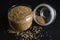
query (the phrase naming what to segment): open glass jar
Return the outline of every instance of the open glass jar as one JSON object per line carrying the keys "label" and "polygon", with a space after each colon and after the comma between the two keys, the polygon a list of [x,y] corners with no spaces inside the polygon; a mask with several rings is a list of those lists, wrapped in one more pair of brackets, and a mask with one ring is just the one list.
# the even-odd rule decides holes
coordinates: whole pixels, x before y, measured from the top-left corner
{"label": "open glass jar", "polygon": [[40,25],[45,26],[49,25],[53,22],[56,17],[56,10],[49,5],[47,4],[41,4],[39,5],[34,9],[33,13],[33,17],[36,23]]}
{"label": "open glass jar", "polygon": [[[9,32],[15,33],[15,32],[19,32],[24,30],[26,30],[30,28],[30,26],[32,25],[32,20],[33,20],[32,9],[29,7],[28,6],[24,6],[24,5],[18,5],[17,7],[16,5],[13,6],[13,5],[11,9],[9,9],[9,11],[8,11],[8,20],[9,20],[9,24],[10,24],[11,29],[9,29]],[[11,29],[13,29],[11,30]],[[12,30],[14,30],[12,31]]]}

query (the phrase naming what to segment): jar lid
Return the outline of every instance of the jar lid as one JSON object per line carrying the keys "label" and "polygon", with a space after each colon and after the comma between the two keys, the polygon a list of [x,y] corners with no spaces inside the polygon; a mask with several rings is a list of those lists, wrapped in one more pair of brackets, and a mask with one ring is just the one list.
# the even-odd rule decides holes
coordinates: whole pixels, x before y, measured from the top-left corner
{"label": "jar lid", "polygon": [[47,4],[41,4],[36,7],[35,8],[33,12],[33,17],[35,22],[40,25],[45,26],[49,25],[53,22],[56,17],[56,10],[49,5]]}

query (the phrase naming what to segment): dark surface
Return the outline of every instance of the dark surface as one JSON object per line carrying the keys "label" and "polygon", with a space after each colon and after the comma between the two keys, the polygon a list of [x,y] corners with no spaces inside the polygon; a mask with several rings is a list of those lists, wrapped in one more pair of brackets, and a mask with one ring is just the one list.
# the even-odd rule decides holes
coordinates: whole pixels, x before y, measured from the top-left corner
{"label": "dark surface", "polygon": [[[45,0],[47,1],[41,0],[0,0],[0,40],[18,40],[16,39],[17,37],[20,38],[17,36],[15,36],[8,34],[5,32],[3,31],[7,29],[9,24],[8,25],[7,13],[9,8],[13,5],[21,3],[27,4],[31,6],[33,10],[38,4],[46,3],[50,5],[54,8],[55,8],[57,12],[57,16],[55,20],[51,25],[44,27],[43,28],[47,30],[50,35],[52,35],[52,39],[55,40],[59,40],[60,38],[59,39],[60,33],[59,34],[60,30],[60,4],[59,6],[60,2],[57,0]],[[45,40],[47,39],[43,39],[41,40]],[[50,40],[49,38],[48,40]]]}

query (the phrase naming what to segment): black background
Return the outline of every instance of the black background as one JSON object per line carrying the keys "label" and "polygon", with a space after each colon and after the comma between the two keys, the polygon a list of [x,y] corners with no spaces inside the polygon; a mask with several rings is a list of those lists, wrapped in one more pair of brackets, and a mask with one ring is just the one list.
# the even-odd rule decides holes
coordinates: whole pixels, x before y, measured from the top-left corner
{"label": "black background", "polygon": [[[51,35],[53,35],[52,39],[53,37],[53,40],[59,40],[60,38],[59,39],[60,33],[59,34],[60,30],[60,4],[59,0],[0,0],[0,40],[8,40],[8,37],[10,37],[6,35],[3,33],[3,29],[4,30],[8,28],[7,26],[10,24],[8,24],[7,13],[9,8],[13,5],[21,3],[27,4],[31,6],[33,10],[38,4],[40,4],[45,3],[50,5],[54,8],[56,9],[57,15],[55,21],[50,25],[46,27],[45,27]],[[11,40],[13,39],[11,38],[15,39],[12,35],[10,39]]]}

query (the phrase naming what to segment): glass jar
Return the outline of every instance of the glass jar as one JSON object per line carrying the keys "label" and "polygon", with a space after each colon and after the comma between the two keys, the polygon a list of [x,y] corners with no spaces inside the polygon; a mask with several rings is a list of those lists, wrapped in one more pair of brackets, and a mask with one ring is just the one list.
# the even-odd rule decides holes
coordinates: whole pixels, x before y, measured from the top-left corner
{"label": "glass jar", "polygon": [[18,32],[29,29],[32,24],[33,18],[31,17],[33,17],[32,13],[32,9],[30,7],[22,5],[16,5],[18,6],[15,5],[11,7],[8,12],[8,18],[11,29],[15,31],[16,32],[20,31]]}
{"label": "glass jar", "polygon": [[36,7],[35,8],[33,12],[33,17],[36,23],[40,25],[45,26],[49,25],[53,22],[56,17],[56,10],[49,5],[47,4],[41,4]]}

